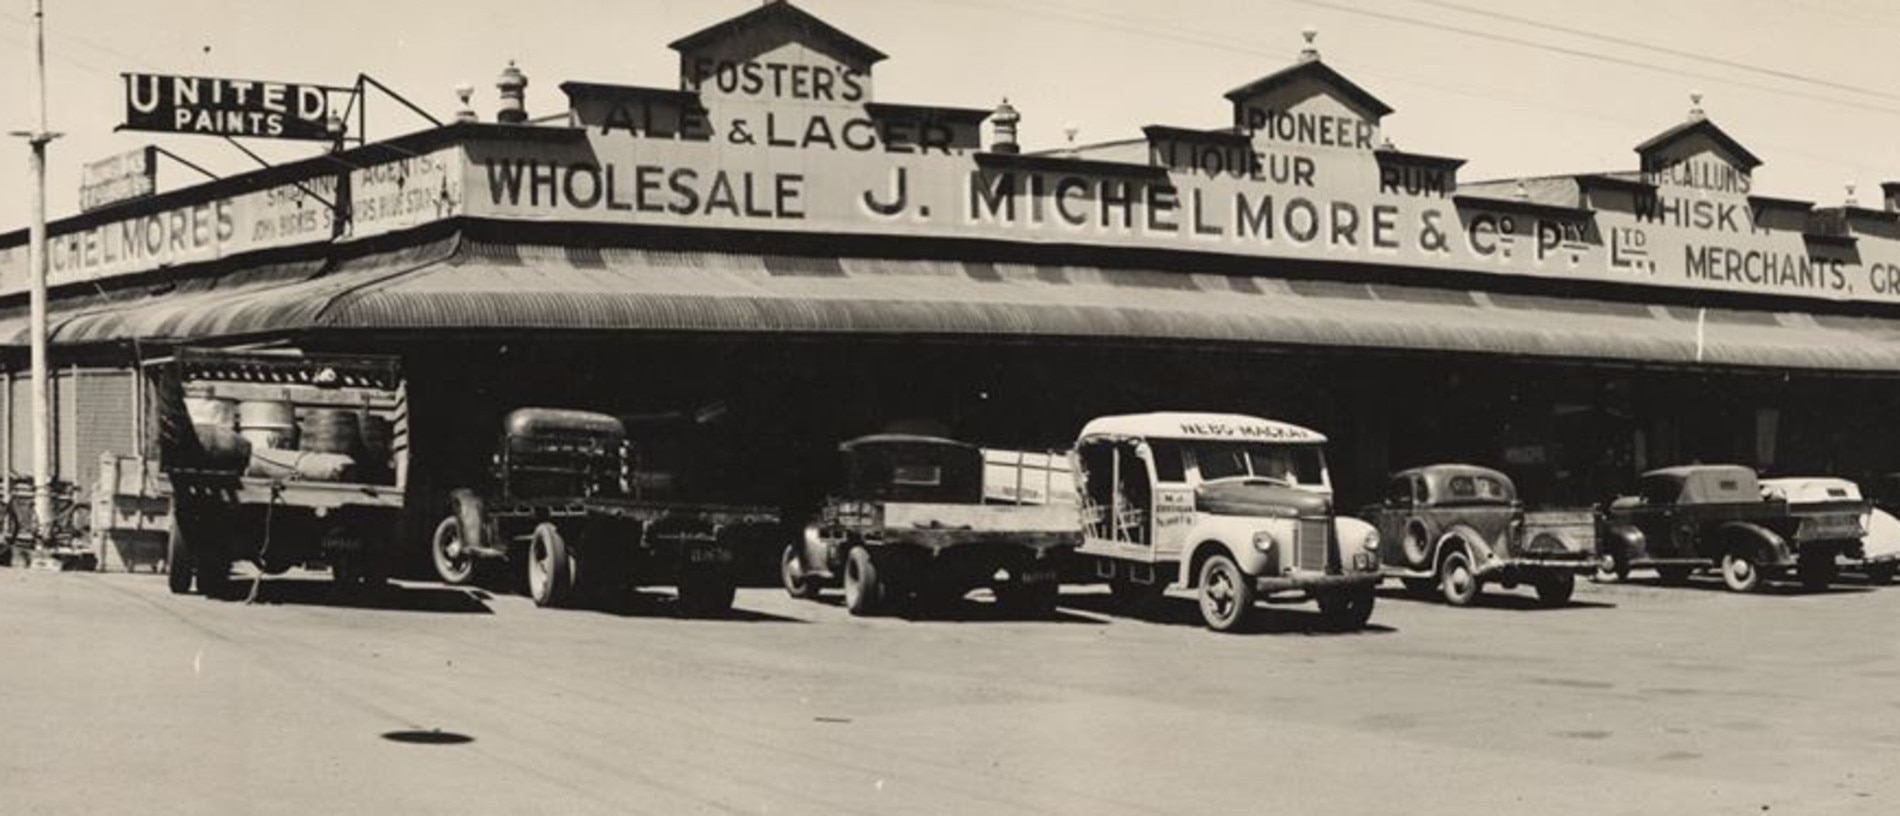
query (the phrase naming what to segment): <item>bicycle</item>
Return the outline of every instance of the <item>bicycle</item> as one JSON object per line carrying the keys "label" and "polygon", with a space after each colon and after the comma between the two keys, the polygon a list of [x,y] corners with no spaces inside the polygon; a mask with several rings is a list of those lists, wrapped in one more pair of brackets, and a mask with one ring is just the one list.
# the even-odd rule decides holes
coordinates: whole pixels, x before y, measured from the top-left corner
{"label": "bicycle", "polygon": [[[52,524],[43,543],[46,550],[60,557],[90,556],[91,507],[81,496],[81,490],[73,483],[56,481],[50,484],[53,502]],[[40,544],[32,478],[16,475],[10,478],[10,498],[2,503],[5,512],[0,514],[0,544],[4,545],[8,561],[15,565],[24,565],[31,559],[31,554]]]}

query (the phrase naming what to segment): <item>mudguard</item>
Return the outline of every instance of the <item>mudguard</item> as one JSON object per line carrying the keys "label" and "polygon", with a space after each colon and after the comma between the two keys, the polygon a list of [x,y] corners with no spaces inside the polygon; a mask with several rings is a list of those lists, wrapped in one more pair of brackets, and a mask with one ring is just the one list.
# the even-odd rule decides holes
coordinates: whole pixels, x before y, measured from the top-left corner
{"label": "mudguard", "polygon": [[1756,523],[1744,521],[1730,521],[1720,525],[1723,547],[1732,547],[1743,544],[1753,547],[1758,557],[1758,563],[1765,565],[1785,565],[1793,562],[1795,558],[1793,550],[1781,536],[1773,531]]}
{"label": "mudguard", "polygon": [[463,546],[478,552],[487,552],[490,545],[489,527],[483,498],[472,489],[459,488],[452,491],[449,496],[450,513],[456,518],[461,530]]}
{"label": "mudguard", "polygon": [[1606,555],[1625,563],[1647,556],[1647,542],[1644,533],[1634,525],[1610,524],[1605,526],[1603,534],[1599,541],[1598,550],[1600,555]]}
{"label": "mudguard", "polygon": [[1445,553],[1447,545],[1455,540],[1463,543],[1471,560],[1471,569],[1478,570],[1491,559],[1493,552],[1490,542],[1485,541],[1480,533],[1468,525],[1458,524],[1446,529],[1438,539],[1433,548],[1431,563],[1435,569]]}

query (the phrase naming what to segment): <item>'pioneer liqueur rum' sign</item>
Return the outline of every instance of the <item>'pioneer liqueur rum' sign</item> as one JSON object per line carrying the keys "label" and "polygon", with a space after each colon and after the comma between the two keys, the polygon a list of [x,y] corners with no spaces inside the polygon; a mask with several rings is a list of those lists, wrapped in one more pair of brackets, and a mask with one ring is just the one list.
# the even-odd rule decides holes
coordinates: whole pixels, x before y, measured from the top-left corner
{"label": "'pioneer liqueur rum' sign", "polygon": [[330,100],[333,94],[347,94],[350,90],[315,85],[217,78],[129,73],[123,75],[126,87],[126,114],[122,129],[231,136],[326,141],[334,140],[337,135],[329,130]]}

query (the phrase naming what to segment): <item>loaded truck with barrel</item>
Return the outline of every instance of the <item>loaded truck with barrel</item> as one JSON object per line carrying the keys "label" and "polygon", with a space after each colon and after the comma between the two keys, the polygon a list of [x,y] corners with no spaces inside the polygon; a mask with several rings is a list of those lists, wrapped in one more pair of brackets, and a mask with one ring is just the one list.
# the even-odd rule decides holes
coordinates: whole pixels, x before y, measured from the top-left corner
{"label": "loaded truck with barrel", "polygon": [[181,348],[170,361],[154,366],[155,413],[159,424],[160,491],[170,497],[171,518],[166,555],[172,591],[218,596],[227,593],[234,561],[253,561],[262,575],[275,575],[297,566],[328,568],[339,586],[379,585],[387,578],[398,541],[408,475],[408,419],[405,379],[398,359],[384,356]]}
{"label": "loaded truck with barrel", "polygon": [[1170,589],[1195,593],[1204,623],[1218,632],[1241,628],[1259,601],[1316,601],[1325,624],[1337,629],[1358,629],[1368,622],[1381,578],[1378,531],[1365,521],[1336,515],[1324,451],[1325,437],[1312,430],[1272,420],[1233,414],[1165,412],[1097,418],[1084,426],[1074,452],[1083,539],[1077,552],[1095,578],[1108,581],[1116,604],[1131,612],[1149,607]]}
{"label": "loaded truck with barrel", "polygon": [[798,541],[788,543],[782,555],[782,583],[792,597],[815,600],[826,586],[842,585],[846,608],[856,616],[902,609],[912,598],[946,600],[988,587],[1005,611],[1026,615],[1048,615],[1058,603],[1060,560],[1080,541],[1074,504],[1055,497],[1072,495],[1067,459],[1057,454],[987,450],[945,437],[881,433],[849,440],[839,445],[841,472],[834,490]]}
{"label": "loaded truck with barrel", "polygon": [[531,407],[512,410],[502,421],[487,475],[480,483],[451,489],[429,546],[438,576],[452,585],[474,580],[478,567],[489,565],[515,574],[538,606],[565,606],[584,601],[612,603],[641,586],[677,586],[679,613],[690,616],[718,615],[730,610],[735,594],[734,568],[738,553],[748,548],[769,547],[780,533],[775,509],[692,502],[674,492],[672,475],[643,466],[639,441],[629,439],[624,422],[613,415],[585,410]]}

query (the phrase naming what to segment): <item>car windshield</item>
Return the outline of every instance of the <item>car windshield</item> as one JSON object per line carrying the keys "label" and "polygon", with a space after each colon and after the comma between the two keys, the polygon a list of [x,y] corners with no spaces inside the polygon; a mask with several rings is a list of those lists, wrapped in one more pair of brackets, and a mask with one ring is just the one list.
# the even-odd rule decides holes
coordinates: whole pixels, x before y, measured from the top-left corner
{"label": "car windshield", "polygon": [[1324,463],[1321,448],[1314,445],[1291,445],[1262,443],[1196,442],[1189,445],[1203,481],[1231,478],[1261,478],[1289,485],[1317,486],[1323,484]]}

